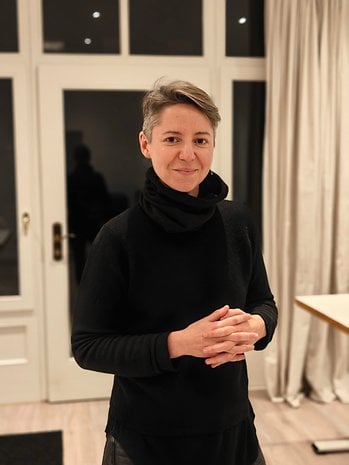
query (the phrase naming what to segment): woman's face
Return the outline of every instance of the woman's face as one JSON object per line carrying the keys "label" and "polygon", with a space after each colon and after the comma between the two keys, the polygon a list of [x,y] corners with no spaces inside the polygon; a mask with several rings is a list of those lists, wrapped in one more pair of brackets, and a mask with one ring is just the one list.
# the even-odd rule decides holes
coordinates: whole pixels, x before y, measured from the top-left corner
{"label": "woman's face", "polygon": [[199,185],[206,177],[211,167],[214,145],[214,132],[211,124],[207,116],[195,107],[188,104],[175,104],[164,108],[160,114],[159,123],[153,128],[151,142],[146,137],[142,131],[139,136],[140,147],[143,155],[151,160],[154,170],[162,182],[173,189],[197,197],[199,190]]}

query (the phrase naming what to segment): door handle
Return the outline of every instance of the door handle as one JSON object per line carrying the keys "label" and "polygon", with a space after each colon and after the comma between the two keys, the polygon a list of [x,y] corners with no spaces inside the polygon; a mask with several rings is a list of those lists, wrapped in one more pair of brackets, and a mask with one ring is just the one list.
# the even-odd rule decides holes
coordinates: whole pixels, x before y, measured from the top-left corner
{"label": "door handle", "polygon": [[63,241],[62,232],[62,227],[61,223],[55,222],[57,223],[53,223],[52,227],[53,241],[53,259],[56,261],[61,261],[63,257],[62,250],[62,239]]}
{"label": "door handle", "polygon": [[54,222],[52,226],[53,248],[53,259],[56,261],[61,261],[63,258],[63,240],[69,238],[74,238],[77,236],[76,235],[72,233],[64,235],[62,233],[62,224],[58,222]]}

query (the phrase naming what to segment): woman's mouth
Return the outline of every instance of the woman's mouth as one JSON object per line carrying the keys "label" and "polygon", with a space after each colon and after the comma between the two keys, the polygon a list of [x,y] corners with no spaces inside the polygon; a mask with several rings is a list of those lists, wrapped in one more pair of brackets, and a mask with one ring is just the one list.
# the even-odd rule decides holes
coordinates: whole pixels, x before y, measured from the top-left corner
{"label": "woman's mouth", "polygon": [[187,169],[183,168],[185,169],[177,169],[173,170],[181,174],[185,175],[189,175],[193,174],[198,170],[194,169]]}

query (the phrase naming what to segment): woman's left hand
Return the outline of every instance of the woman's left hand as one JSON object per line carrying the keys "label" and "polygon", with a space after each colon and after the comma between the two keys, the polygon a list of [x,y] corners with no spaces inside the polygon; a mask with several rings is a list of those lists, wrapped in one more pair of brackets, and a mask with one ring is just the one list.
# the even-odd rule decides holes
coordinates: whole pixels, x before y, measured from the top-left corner
{"label": "woman's left hand", "polygon": [[[245,359],[245,352],[254,350],[254,344],[266,335],[266,330],[263,318],[259,315],[250,315],[249,319],[243,323],[234,326],[234,332],[231,332],[231,326],[223,325],[205,334],[205,338],[212,338],[212,345],[207,346],[204,350],[207,355],[205,362],[213,368],[217,367],[225,363],[239,361]],[[230,308],[224,319],[233,318],[237,310]],[[238,311],[241,312],[240,308]]]}

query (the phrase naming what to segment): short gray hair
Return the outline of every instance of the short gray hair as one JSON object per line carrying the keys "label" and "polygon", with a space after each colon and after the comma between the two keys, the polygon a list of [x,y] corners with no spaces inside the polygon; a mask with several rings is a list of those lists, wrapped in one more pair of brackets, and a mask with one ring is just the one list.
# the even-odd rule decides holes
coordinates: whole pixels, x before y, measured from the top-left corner
{"label": "short gray hair", "polygon": [[167,106],[183,103],[192,105],[199,109],[202,113],[206,115],[212,126],[215,135],[216,129],[221,118],[217,107],[210,96],[206,92],[200,88],[187,81],[175,80],[164,84],[162,79],[156,81],[152,89],[151,89],[144,95],[142,107],[143,111],[143,131],[148,140],[151,141],[153,127],[159,123],[160,115],[161,111]]}

